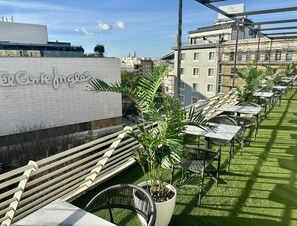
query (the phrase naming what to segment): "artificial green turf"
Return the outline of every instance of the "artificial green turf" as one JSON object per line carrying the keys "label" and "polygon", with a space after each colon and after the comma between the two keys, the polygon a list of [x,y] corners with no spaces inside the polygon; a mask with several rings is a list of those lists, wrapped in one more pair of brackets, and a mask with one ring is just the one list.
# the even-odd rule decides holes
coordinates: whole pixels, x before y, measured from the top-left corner
{"label": "artificial green turf", "polygon": [[[195,225],[254,226],[289,226],[297,225],[297,118],[297,89],[295,88],[283,97],[281,108],[273,108],[267,119],[263,120],[259,128],[259,132],[256,141],[252,141],[250,146],[244,148],[243,154],[241,156],[238,146],[234,157],[231,162],[231,167],[229,172],[220,175],[220,183],[218,187],[209,179],[206,180],[205,189],[205,194],[202,199],[202,204],[197,206],[199,186],[199,175],[194,175],[187,178],[183,185],[176,184],[180,175],[179,171],[175,176],[175,183],[177,190],[177,202],[170,226]],[[86,194],[73,202],[77,206],[82,207],[100,190],[113,184],[122,183],[132,183],[136,184],[142,181],[142,174],[139,166],[135,165],[123,173],[119,175]],[[130,220],[132,215],[126,214],[121,221],[122,225],[137,225],[137,219]],[[224,148],[223,158],[227,158],[227,150]],[[168,180],[170,172],[168,171]]]}

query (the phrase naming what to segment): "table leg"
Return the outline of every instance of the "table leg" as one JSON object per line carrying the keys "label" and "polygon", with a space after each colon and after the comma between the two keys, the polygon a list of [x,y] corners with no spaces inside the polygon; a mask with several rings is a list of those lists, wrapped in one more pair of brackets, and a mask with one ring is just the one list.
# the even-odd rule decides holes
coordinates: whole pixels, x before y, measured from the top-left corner
{"label": "table leg", "polygon": [[254,140],[256,140],[256,137],[258,133],[259,121],[259,114],[260,114],[259,112],[256,116],[256,127],[255,125],[256,128],[255,129]]}

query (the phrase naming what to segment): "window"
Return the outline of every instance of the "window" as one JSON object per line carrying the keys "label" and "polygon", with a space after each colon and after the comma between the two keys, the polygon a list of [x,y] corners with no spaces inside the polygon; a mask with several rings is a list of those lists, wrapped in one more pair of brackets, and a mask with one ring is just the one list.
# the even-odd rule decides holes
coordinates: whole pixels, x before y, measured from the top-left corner
{"label": "window", "polygon": [[185,53],[181,53],[181,60],[185,60]]}
{"label": "window", "polygon": [[193,83],[193,86],[192,87],[193,91],[198,91],[198,83]]}
{"label": "window", "polygon": [[197,53],[194,53],[194,60],[197,61],[199,60],[200,56],[199,52],[195,52]]}
{"label": "window", "polygon": [[209,52],[209,58],[207,59],[211,60],[215,60],[215,52]]}
{"label": "window", "polygon": [[239,51],[237,57],[238,61],[242,61],[242,51]]}
{"label": "window", "polygon": [[264,56],[264,61],[269,61],[270,57],[270,53],[271,54],[269,50],[266,50]]}
{"label": "window", "polygon": [[213,93],[214,91],[214,85],[212,84],[207,84],[207,92],[209,93]]}
{"label": "window", "polygon": [[181,81],[180,84],[180,89],[183,90],[185,89],[185,83]]}
{"label": "window", "polygon": [[196,103],[197,101],[198,103],[198,98],[196,97],[192,97],[192,104]]}
{"label": "window", "polygon": [[281,50],[276,50],[275,55],[275,60],[277,61],[281,60],[281,56],[282,52]]}
{"label": "window", "polygon": [[199,68],[193,68],[193,76],[199,76]]}
{"label": "window", "polygon": [[181,76],[185,76],[185,68],[181,68]]}
{"label": "window", "polygon": [[214,76],[214,68],[208,68],[208,76]]}
{"label": "window", "polygon": [[246,54],[246,60],[247,62],[251,60],[251,51],[247,51]]}
{"label": "window", "polygon": [[288,61],[292,61],[293,57],[293,51],[287,51],[286,56],[286,60]]}
{"label": "window", "polygon": [[234,61],[234,55],[235,53],[234,52],[230,52],[230,56],[229,60],[232,61]]}

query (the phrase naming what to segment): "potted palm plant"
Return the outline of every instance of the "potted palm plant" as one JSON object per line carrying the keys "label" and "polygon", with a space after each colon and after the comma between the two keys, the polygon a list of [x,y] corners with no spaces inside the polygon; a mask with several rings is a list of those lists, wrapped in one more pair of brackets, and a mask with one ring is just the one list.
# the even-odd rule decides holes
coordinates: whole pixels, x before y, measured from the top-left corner
{"label": "potted palm plant", "polygon": [[[158,66],[144,77],[140,79],[136,86],[129,86],[129,84],[119,83],[108,84],[99,79],[93,79],[89,84],[89,90],[93,92],[115,92],[123,94],[131,98],[135,103],[137,109],[142,121],[138,126],[138,130],[130,132],[129,135],[137,140],[140,144],[134,150],[136,160],[140,164],[146,178],[144,185],[148,190],[155,201],[157,208],[157,215],[156,226],[165,226],[169,224],[175,204],[176,194],[176,190],[170,185],[165,183],[164,172],[161,168],[164,162],[171,163],[180,157],[183,149],[183,141],[185,126],[189,121],[193,125],[205,125],[205,121],[201,114],[196,112],[192,109],[187,113],[183,107],[182,109],[180,100],[166,95],[162,93],[160,87],[167,72],[165,66]],[[169,213],[169,217],[164,215]],[[162,207],[165,203],[166,207]],[[171,205],[168,208],[167,204]]]}

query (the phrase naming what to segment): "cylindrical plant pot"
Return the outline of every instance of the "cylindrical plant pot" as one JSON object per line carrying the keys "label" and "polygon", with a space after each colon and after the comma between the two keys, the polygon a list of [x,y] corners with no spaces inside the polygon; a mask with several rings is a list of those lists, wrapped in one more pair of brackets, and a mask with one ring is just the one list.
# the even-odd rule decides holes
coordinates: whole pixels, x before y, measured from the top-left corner
{"label": "cylindrical plant pot", "polygon": [[[155,226],[168,226],[169,223],[172,217],[175,206],[176,200],[176,189],[170,184],[165,184],[166,187],[174,192],[174,196],[169,200],[162,202],[155,202],[156,206],[156,210],[157,214],[156,219]],[[137,185],[141,187],[145,187],[150,183],[144,182],[141,183]]]}

